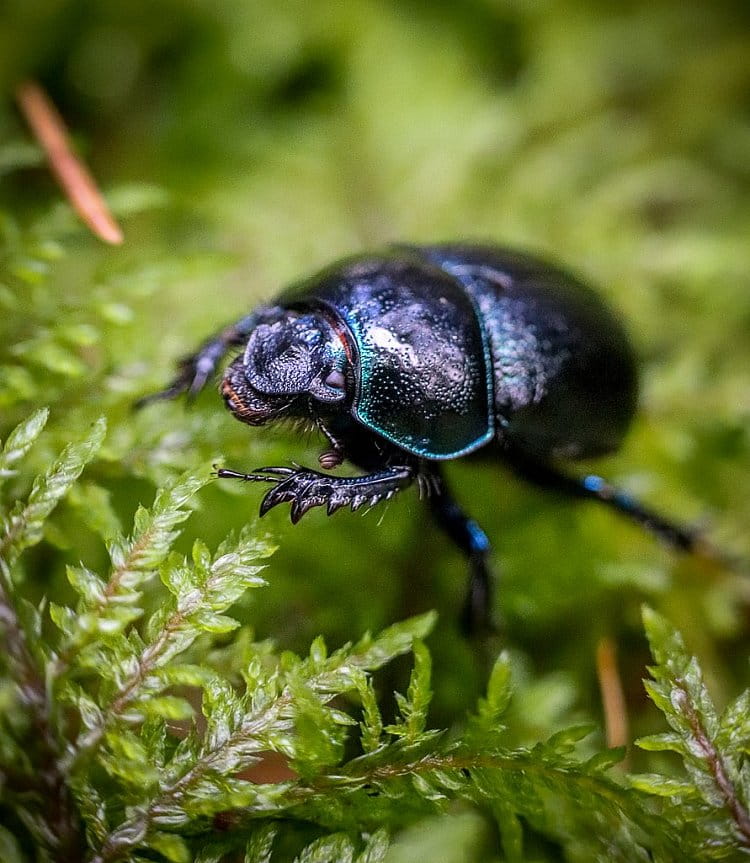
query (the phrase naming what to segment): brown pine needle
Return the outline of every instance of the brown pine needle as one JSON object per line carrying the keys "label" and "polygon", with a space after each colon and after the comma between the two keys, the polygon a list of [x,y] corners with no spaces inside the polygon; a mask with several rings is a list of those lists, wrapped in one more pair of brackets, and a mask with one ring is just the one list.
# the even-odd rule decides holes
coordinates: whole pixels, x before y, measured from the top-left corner
{"label": "brown pine needle", "polygon": [[608,747],[616,747],[628,745],[629,740],[629,727],[627,711],[622,684],[617,664],[617,656],[616,645],[612,639],[605,636],[600,639],[597,645],[596,656],[596,664],[605,722],[606,739]]}
{"label": "brown pine needle", "polygon": [[28,81],[18,86],[16,94],[18,105],[47,157],[51,169],[74,209],[94,234],[107,243],[118,245],[124,241],[123,232],[112,216],[93,178],[84,164],[72,151],[68,132],[62,118],[42,88],[34,82]]}

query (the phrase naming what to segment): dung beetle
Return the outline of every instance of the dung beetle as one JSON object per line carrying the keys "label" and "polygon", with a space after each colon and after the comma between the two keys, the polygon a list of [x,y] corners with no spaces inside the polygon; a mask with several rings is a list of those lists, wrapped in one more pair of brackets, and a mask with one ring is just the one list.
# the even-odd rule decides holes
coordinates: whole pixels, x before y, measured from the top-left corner
{"label": "dung beetle", "polygon": [[596,475],[574,476],[561,471],[558,463],[603,455],[618,449],[633,416],[637,398],[637,377],[633,351],[619,321],[595,292],[566,272],[536,258],[493,246],[456,243],[424,246],[397,245],[376,253],[349,257],[286,290],[275,300],[219,332],[181,363],[178,375],[166,389],[141,401],[199,393],[231,347],[244,347],[225,371],[220,389],[228,409],[240,420],[254,427],[285,418],[307,421],[321,432],[329,445],[318,461],[328,471],[347,460],[365,473],[357,477],[337,476],[298,466],[260,468],[249,474],[220,468],[218,476],[272,484],[261,503],[260,514],[289,501],[293,523],[314,506],[325,506],[329,515],[347,505],[353,510],[386,500],[416,481],[438,524],[469,559],[470,577],[463,622],[472,631],[490,623],[489,539],[477,523],[463,512],[446,485],[440,463],[478,452],[499,460],[529,482],[573,497],[596,500],[634,520],[682,551],[706,550],[700,535],[653,512]]}

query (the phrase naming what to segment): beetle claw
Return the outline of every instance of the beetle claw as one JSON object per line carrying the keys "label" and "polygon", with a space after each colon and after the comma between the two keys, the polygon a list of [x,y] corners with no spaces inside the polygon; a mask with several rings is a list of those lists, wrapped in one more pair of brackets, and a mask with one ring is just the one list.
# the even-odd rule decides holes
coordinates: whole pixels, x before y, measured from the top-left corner
{"label": "beetle claw", "polygon": [[291,502],[290,519],[295,524],[313,507],[331,503],[334,499],[325,485],[326,476],[304,468],[293,469],[284,467],[265,467],[259,469],[252,478],[275,483],[274,487],[264,496],[260,506],[261,517],[274,507],[285,502]]}
{"label": "beetle claw", "polygon": [[264,496],[260,504],[259,513],[260,517],[264,516],[275,506],[283,502],[275,493],[278,489],[274,488]]}
{"label": "beetle claw", "polygon": [[314,507],[326,503],[325,499],[319,496],[313,496],[309,497],[296,497],[292,503],[290,514],[291,523],[295,524],[301,519],[304,514]]}
{"label": "beetle claw", "polygon": [[352,498],[351,503],[351,510],[356,511],[365,503],[366,499],[365,495],[357,494]]}
{"label": "beetle claw", "polygon": [[326,512],[328,516],[333,515],[337,510],[341,508],[341,504],[333,498],[329,498],[326,504]]}
{"label": "beetle claw", "polygon": [[260,507],[260,514],[262,518],[269,510],[278,505],[288,501],[292,501],[296,499],[296,492],[287,485],[287,481],[285,480],[277,483],[274,488],[267,492],[262,501]]}

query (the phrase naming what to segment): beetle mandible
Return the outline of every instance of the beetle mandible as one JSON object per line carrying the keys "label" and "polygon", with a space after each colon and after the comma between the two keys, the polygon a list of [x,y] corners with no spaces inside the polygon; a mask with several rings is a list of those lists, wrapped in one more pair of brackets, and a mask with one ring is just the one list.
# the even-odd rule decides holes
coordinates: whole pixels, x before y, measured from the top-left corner
{"label": "beetle mandible", "polygon": [[325,506],[329,515],[343,507],[372,506],[417,482],[438,524],[468,558],[470,574],[463,619],[472,631],[490,622],[489,539],[476,522],[463,512],[445,483],[440,464],[482,449],[531,483],[574,497],[596,500],[641,524],[677,549],[693,552],[706,548],[699,534],[650,510],[596,475],[576,476],[563,472],[558,463],[607,454],[619,448],[636,408],[637,378],[634,355],[624,330],[602,299],[570,274],[533,257],[497,247],[456,243],[425,246],[397,245],[383,251],[347,258],[283,292],[274,303],[260,308],[215,335],[181,363],[177,376],[166,389],[140,402],[200,392],[232,346],[245,348],[225,370],[220,389],[228,409],[240,420],[254,427],[288,417],[310,420],[328,441],[319,465],[329,471],[347,459],[365,474],[346,478],[298,466],[260,468],[249,474],[221,468],[217,475],[273,485],[261,502],[260,515],[280,504],[290,502],[292,523],[314,506]]}

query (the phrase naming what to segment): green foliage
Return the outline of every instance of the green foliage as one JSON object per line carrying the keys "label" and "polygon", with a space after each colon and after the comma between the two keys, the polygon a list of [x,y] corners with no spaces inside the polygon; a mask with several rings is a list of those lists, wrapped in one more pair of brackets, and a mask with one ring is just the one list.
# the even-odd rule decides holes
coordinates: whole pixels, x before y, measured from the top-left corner
{"label": "green foliage", "polygon": [[651,671],[654,681],[646,681],[646,688],[651,698],[667,719],[672,731],[642,738],[637,742],[640,747],[652,751],[670,751],[679,754],[687,773],[683,779],[654,775],[630,777],[632,786],[665,797],[667,813],[679,812],[689,859],[730,859],[739,847],[747,848],[750,843],[750,778],[746,762],[750,744],[750,691],[746,691],[728,705],[720,716],[707,690],[699,664],[686,650],[682,639],[660,615],[646,609],[645,623],[653,654],[658,664]]}
{"label": "green foliage", "polygon": [[[259,490],[211,480],[210,465],[315,464],[320,441],[235,423],[209,390],[189,410],[165,402],[134,414],[132,402],[166,382],[175,357],[282,286],[343,254],[393,241],[476,237],[539,250],[592,278],[620,312],[644,361],[641,414],[625,451],[600,470],[660,510],[705,524],[712,540],[749,557],[750,461],[747,386],[750,308],[749,33],[746,5],[729,0],[690,6],[676,0],[640,0],[612,10],[590,0],[556,3],[276,2],[8,0],[0,12],[0,503],[0,861],[401,861],[706,861],[743,859],[749,854],[747,581],[660,549],[648,536],[592,506],[572,507],[517,484],[497,466],[472,462],[447,465],[458,495],[494,540],[504,651],[465,641],[456,632],[465,564],[425,521],[411,492],[371,515],[312,513],[294,529],[279,509],[266,518],[273,541],[252,520]],[[105,248],[79,224],[12,103],[12,89],[27,76],[47,86],[126,233],[122,248]],[[618,666],[636,749],[606,749],[594,655],[603,637],[619,646]],[[655,668],[643,690],[648,651],[640,612],[642,604]]]}
{"label": "green foliage", "polygon": [[[0,542],[0,552],[4,566],[11,567],[23,550],[36,544],[40,541],[46,519],[100,447],[107,426],[103,419],[99,419],[88,437],[79,443],[70,444],[48,470],[36,479],[26,501],[20,502],[4,517],[3,532]],[[12,432],[3,451],[3,462],[7,466],[22,457],[41,431],[46,420],[47,412],[41,409]]]}
{"label": "green foliage", "polygon": [[[449,735],[428,728],[432,660],[423,640],[436,623],[432,613],[408,620],[330,653],[319,637],[304,658],[260,642],[245,642],[241,665],[224,669],[204,660],[208,645],[237,631],[240,622],[228,612],[249,589],[263,586],[260,564],[274,549],[248,532],[222,542],[214,554],[198,539],[189,558],[172,551],[191,497],[209,482],[206,474],[187,474],[157,494],[152,508],[139,507],[131,534],[108,539],[109,571],[103,576],[82,566],[68,568],[68,579],[78,598],[75,607],[55,603],[48,611],[60,633],[47,632],[41,611],[23,602],[18,574],[22,553],[40,541],[46,519],[101,446],[104,426],[98,422],[87,438],[71,444],[33,484],[27,498],[5,507],[0,608],[7,657],[1,757],[2,804],[41,859],[62,860],[78,855],[100,863],[140,859],[147,849],[169,861],[220,860],[233,849],[245,849],[247,860],[277,860],[278,821],[318,827],[319,837],[300,846],[296,861],[395,861],[443,847],[444,860],[489,845],[486,820],[452,811],[454,805],[476,806],[494,820],[506,860],[523,861],[526,830],[555,839],[576,860],[723,860],[750,848],[746,755],[749,747],[746,692],[718,716],[696,663],[664,618],[647,611],[646,625],[656,663],[647,690],[673,731],[640,740],[642,748],[678,752],[686,768],[680,778],[655,774],[631,777],[626,785],[609,775],[623,753],[615,749],[587,754],[579,748],[592,727],[573,725],[532,746],[510,746],[505,714],[512,700],[509,656],[501,654],[490,675],[487,693],[461,733]],[[406,694],[395,694],[399,718],[385,724],[373,687],[374,673],[408,651],[415,662]],[[21,463],[42,430],[46,414],[40,410],[11,432],[3,450],[4,472]],[[143,614],[147,585],[158,574],[165,594],[150,614]],[[270,757],[283,758],[285,778],[264,781],[263,770]],[[10,832],[3,834],[9,856],[24,859]],[[389,848],[388,834],[411,825]],[[212,836],[218,818],[225,821],[220,840]]]}

